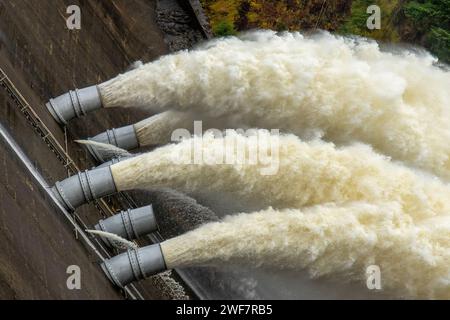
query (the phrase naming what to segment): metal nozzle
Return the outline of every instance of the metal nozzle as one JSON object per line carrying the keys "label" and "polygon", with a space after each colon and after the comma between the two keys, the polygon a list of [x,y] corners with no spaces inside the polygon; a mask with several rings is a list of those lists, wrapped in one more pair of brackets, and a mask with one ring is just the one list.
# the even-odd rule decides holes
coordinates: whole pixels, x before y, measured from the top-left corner
{"label": "metal nozzle", "polygon": [[67,210],[73,211],[81,205],[91,201],[114,193],[117,191],[110,167],[105,167],[103,168],[98,168],[91,170],[87,170],[64,180],[56,183],[52,190],[54,194]]}
{"label": "metal nozzle", "polygon": [[103,270],[111,282],[120,287],[122,287],[134,281],[140,280],[163,271],[167,270],[164,258],[159,244],[156,244],[133,250],[129,250],[126,252],[104,261],[101,265]]}
{"label": "metal nozzle", "polygon": [[[137,137],[134,126],[130,125],[124,127],[111,129],[106,131],[91,138],[88,138],[88,140],[113,145],[122,149],[129,150],[135,149],[139,147],[139,143]],[[107,161],[101,153],[93,146],[88,144],[86,146],[91,155],[99,162]]]}
{"label": "metal nozzle", "polygon": [[66,125],[68,121],[76,117],[81,117],[94,110],[101,108],[102,104],[99,92],[97,86],[91,86],[83,89],[75,89],[74,91],[70,91],[64,94],[52,99],[46,104],[47,108],[55,120],[62,125]]}
{"label": "metal nozzle", "polygon": [[[152,205],[147,206],[135,209],[129,209],[104,220],[100,220],[95,227],[96,230],[112,233],[128,240],[133,240],[138,238],[143,235],[151,233],[158,229],[155,216]],[[113,246],[107,238],[102,238],[106,245]]]}

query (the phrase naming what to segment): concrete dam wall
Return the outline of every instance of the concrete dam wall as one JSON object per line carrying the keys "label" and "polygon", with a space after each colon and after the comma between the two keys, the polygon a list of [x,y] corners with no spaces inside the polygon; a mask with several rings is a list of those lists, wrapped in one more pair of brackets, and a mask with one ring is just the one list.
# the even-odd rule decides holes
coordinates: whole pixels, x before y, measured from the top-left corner
{"label": "concrete dam wall", "polygon": [[[81,87],[102,81],[122,72],[136,60],[150,61],[174,49],[190,46],[203,38],[204,34],[193,15],[175,1],[145,1],[133,0],[95,1],[32,0],[28,1],[1,1],[0,6],[0,65],[2,72],[0,76],[0,123],[31,161],[33,166],[49,184],[75,173],[76,168],[91,168],[94,164],[89,154],[72,141],[96,134],[104,129],[121,126],[148,116],[142,111],[124,114],[119,112],[101,112],[88,117],[88,122],[74,121],[63,129],[52,118],[45,107],[45,100],[73,87]],[[127,291],[118,290],[111,285],[98,266],[99,259],[55,207],[11,149],[2,141],[0,156],[0,240],[2,244],[0,255],[0,299],[118,299],[131,298]],[[134,298],[159,299],[181,298],[177,293],[179,277],[174,280],[153,277],[139,284],[134,292]],[[79,219],[90,226],[96,223],[103,215],[93,204],[79,209],[73,219]],[[66,25],[67,6],[77,4],[81,10],[81,30],[69,30]],[[69,290],[66,283],[69,276],[67,268],[72,265],[79,266],[81,271],[81,290]],[[121,199],[112,197],[104,202],[115,211],[121,209]],[[40,127],[48,129],[53,140],[51,144],[43,132]],[[168,15],[167,4],[179,12],[174,16]],[[64,151],[69,157],[71,162],[58,156]],[[171,26],[176,28],[177,32],[167,33]],[[55,151],[55,143],[65,150]],[[181,295],[190,294],[189,287]]]}

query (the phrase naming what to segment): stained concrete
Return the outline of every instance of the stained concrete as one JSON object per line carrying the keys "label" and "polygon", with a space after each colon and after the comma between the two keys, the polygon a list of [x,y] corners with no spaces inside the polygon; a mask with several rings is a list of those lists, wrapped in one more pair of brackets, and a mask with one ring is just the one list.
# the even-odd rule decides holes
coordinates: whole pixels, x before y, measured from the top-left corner
{"label": "stained concrete", "polygon": [[[6,146],[0,143],[0,177],[0,241],[2,249],[0,253],[0,299],[123,299],[119,291],[114,289],[103,275],[97,264],[97,258],[88,251],[75,237],[74,231],[63,217],[51,204],[34,180],[27,174],[13,153],[7,150]],[[66,283],[69,276],[66,269],[73,264],[80,267],[81,290],[70,290]]]}
{"label": "stained concrete", "polygon": [[[76,87],[82,87],[106,80],[125,70],[135,60],[150,61],[169,51],[165,38],[156,21],[156,1],[146,0],[116,0],[106,1],[84,0],[26,0],[20,1],[6,0],[0,2],[0,66],[63,146],[68,141],[67,151],[80,168],[90,168],[94,164],[84,150],[71,141],[94,135],[108,128],[122,126],[136,121],[149,115],[140,111],[124,112],[120,110],[102,110],[71,122],[66,129],[68,134],[51,118],[43,103],[50,98]],[[120,291],[110,285],[98,267],[98,263],[75,237],[71,230],[36,187],[15,159],[0,144],[0,244],[0,299],[119,299],[124,297]],[[49,183],[66,178],[67,173],[63,166],[34,131],[4,88],[0,88],[0,120]],[[82,273],[82,290],[69,291],[66,286],[66,267],[72,264],[80,265]],[[79,5],[82,13],[81,30],[67,30],[66,25],[66,7],[71,4]],[[154,279],[138,285],[146,299],[169,298]],[[92,225],[101,218],[98,211],[91,206],[84,206],[76,212]]]}

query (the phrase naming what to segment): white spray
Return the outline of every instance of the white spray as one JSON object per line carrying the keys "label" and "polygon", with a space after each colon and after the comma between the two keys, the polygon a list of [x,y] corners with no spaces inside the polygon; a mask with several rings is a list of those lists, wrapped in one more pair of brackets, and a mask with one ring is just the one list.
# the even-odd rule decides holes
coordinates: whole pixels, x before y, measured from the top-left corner
{"label": "white spray", "polygon": [[91,140],[75,140],[75,142],[84,145],[88,145],[95,149],[96,151],[102,155],[102,157],[109,159],[119,157],[130,157],[133,155],[126,150],[125,150],[110,144],[104,143],[99,142]]}
{"label": "white spray", "polygon": [[211,119],[204,115],[200,116],[190,112],[181,112],[173,110],[169,110],[155,115],[139,122],[134,125],[138,141],[140,146],[161,145],[182,140],[184,138],[189,138],[192,134],[201,135],[208,130],[222,130],[230,127],[229,123],[236,123],[234,117],[230,117],[218,119]]}
{"label": "white spray", "polygon": [[[268,164],[249,161],[253,153],[274,154],[270,142],[255,143],[254,136],[244,136],[229,130],[224,138],[197,136],[114,165],[111,169],[118,190],[162,186],[168,186],[189,192],[204,190],[230,193],[244,201],[259,199],[262,206],[278,207],[251,214],[242,214],[230,217],[221,222],[208,224],[184,235],[162,242],[162,249],[168,268],[229,263],[296,269],[307,268],[313,277],[328,276],[365,282],[365,273],[368,266],[375,265],[381,268],[382,287],[400,296],[426,298],[450,298],[450,268],[450,186],[436,178],[393,162],[362,144],[338,148],[332,144],[319,141],[305,143],[293,135],[279,136],[277,155],[271,160],[278,161],[278,171],[272,175],[263,175],[260,169]],[[227,159],[236,158],[237,148],[226,148],[229,140],[237,142],[236,146],[245,146],[244,162],[215,164],[193,161],[198,147],[203,158]],[[272,139],[264,129],[258,139]]]}
{"label": "white spray", "polygon": [[192,133],[192,129],[195,119],[193,115],[187,112],[167,111],[162,113],[161,113],[143,120],[135,124],[134,125],[138,141],[140,146],[161,145],[171,142],[172,133],[177,129],[184,128]]}
{"label": "white spray", "polygon": [[203,265],[220,265],[230,263],[248,266],[258,266],[298,269],[307,269],[312,277],[332,276],[336,279],[356,280],[366,284],[366,271],[369,266],[377,265],[381,269],[382,288],[399,296],[408,297],[450,299],[450,214],[416,221],[397,203],[368,204],[360,202],[339,206],[332,204],[327,204],[300,210],[289,210],[277,211],[270,209],[250,214],[242,214],[225,218],[222,222],[210,223],[188,233],[166,241],[161,246],[168,268]]}
{"label": "white spray", "polygon": [[128,240],[113,233],[103,231],[99,230],[84,230],[88,233],[96,235],[102,238],[110,240],[110,244],[111,242],[115,248],[124,250],[129,249],[137,249],[138,245],[134,242]]}
{"label": "white spray", "polygon": [[426,53],[413,53],[405,50],[395,53],[383,52],[375,42],[362,39],[346,38],[324,34],[308,37],[295,33],[278,34],[268,31],[258,31],[241,36],[215,40],[194,51],[184,51],[163,57],[138,69],[119,76],[99,86],[105,107],[123,106],[128,107],[138,106],[162,110],[172,108],[194,112],[213,118],[235,118],[227,124],[231,127],[242,126],[285,129],[305,138],[313,134],[323,135],[325,139],[339,143],[346,143],[358,140],[372,145],[382,153],[436,173],[450,179],[450,91],[450,73],[433,66],[435,59]]}
{"label": "white spray", "polygon": [[[392,162],[375,152],[365,145],[357,144],[353,146],[337,148],[332,144],[319,141],[305,143],[293,135],[279,136],[274,150],[272,143],[272,137],[262,130],[257,144],[253,136],[246,137],[229,130],[224,138],[215,138],[211,136],[195,137],[175,144],[162,147],[153,151],[111,166],[111,170],[118,190],[125,190],[139,188],[170,187],[189,193],[199,192],[203,190],[218,194],[225,192],[243,201],[252,203],[259,201],[261,208],[271,206],[278,208],[298,208],[328,202],[365,201],[375,202],[384,201],[394,201],[400,203],[409,214],[419,217],[434,216],[441,213],[450,213],[450,186],[437,179]],[[230,146],[241,146],[245,152],[238,155],[238,148],[226,148]],[[267,155],[253,161],[252,154]],[[204,156],[197,163],[195,157]],[[224,162],[231,159],[236,161]]]}

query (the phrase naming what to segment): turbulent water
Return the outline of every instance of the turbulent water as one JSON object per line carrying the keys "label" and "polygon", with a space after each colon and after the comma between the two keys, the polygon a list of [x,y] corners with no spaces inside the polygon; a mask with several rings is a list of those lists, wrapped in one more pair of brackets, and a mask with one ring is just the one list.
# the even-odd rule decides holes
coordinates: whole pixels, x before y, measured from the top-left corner
{"label": "turbulent water", "polygon": [[[194,199],[174,190],[168,189],[157,189],[146,193],[146,200],[152,204],[160,232],[165,239],[169,238],[194,229],[204,224],[218,220],[217,215],[208,208],[200,204]],[[192,268],[183,270],[193,277],[194,275],[204,288],[210,288],[210,291],[218,296],[207,296],[211,298],[225,297],[232,298],[240,297],[247,298],[257,298],[255,291],[248,279],[244,278],[240,274],[226,270],[214,268]]]}
{"label": "turbulent water", "polygon": [[[252,202],[257,197],[263,207],[272,206],[278,208],[299,208],[326,202],[369,201],[395,201],[401,204],[410,215],[418,219],[450,213],[450,186],[436,178],[426,175],[393,162],[362,144],[337,148],[332,144],[319,141],[307,143],[292,135],[280,136],[276,152],[271,148],[271,135],[261,134],[256,144],[252,136],[245,137],[230,130],[224,138],[216,138],[212,136],[194,137],[176,144],[161,147],[153,151],[113,165],[111,168],[118,190],[125,190],[138,188],[169,187],[190,193],[205,190],[218,194],[225,192],[242,201]],[[231,164],[212,164],[211,157],[216,160],[237,158],[237,148],[225,148],[233,143],[244,147],[246,154],[242,161]],[[262,162],[251,162],[250,154],[258,153],[273,155]],[[192,163],[196,149],[203,151],[203,161]],[[278,170],[270,175],[262,175],[268,167],[274,167]]]}
{"label": "turbulent water", "polygon": [[[113,165],[111,169],[118,189],[122,190],[160,186],[172,187],[189,192],[207,189],[212,193],[230,192],[241,201],[252,201],[257,194],[262,206],[277,207],[259,212],[228,217],[221,222],[207,224],[196,230],[164,242],[162,246],[168,267],[232,264],[278,267],[298,270],[306,268],[313,277],[325,276],[364,281],[366,266],[377,265],[382,269],[383,288],[405,297],[450,298],[450,273],[448,267],[450,256],[450,186],[436,178],[404,166],[376,153],[369,146],[358,144],[339,148],[330,143],[316,141],[307,143],[292,135],[279,136],[278,155],[273,161],[279,161],[277,174],[263,176],[259,169],[268,164],[244,162],[236,164],[179,163],[180,159],[193,159],[193,148],[200,146],[205,153],[221,155],[217,158],[233,157],[237,150],[225,148],[229,139],[247,147],[246,160],[257,146],[266,153],[273,152],[269,142],[256,144],[254,139],[229,131],[225,138],[195,137]],[[261,134],[260,139],[270,139],[271,135]]]}
{"label": "turbulent water", "polygon": [[382,288],[387,291],[405,297],[434,298],[450,298],[449,282],[450,276],[448,265],[450,258],[450,222],[449,215],[417,220],[398,202],[371,204],[360,202],[339,206],[335,204],[326,204],[300,210],[288,210],[278,211],[270,209],[250,214],[242,214],[228,217],[221,222],[208,224],[188,233],[166,241],[161,244],[168,268],[197,265],[217,265],[234,263],[249,266],[267,266],[279,268],[301,269],[306,268],[313,277],[330,276],[335,279],[356,280],[365,285],[367,266],[376,265],[381,269]]}
{"label": "turbulent water", "polygon": [[277,34],[269,31],[257,31],[240,36],[214,40],[194,50],[169,55],[100,85],[99,89],[105,107],[142,107],[165,112],[134,125],[142,145],[167,143],[175,128],[192,128],[192,119],[215,119],[224,127],[280,128],[285,134],[274,140],[265,130],[255,130],[259,139],[228,130],[226,137],[196,136],[113,165],[111,169],[118,191],[140,188],[171,187],[192,194],[206,190],[211,194],[231,196],[242,203],[257,203],[265,210],[230,216],[219,222],[213,222],[161,243],[168,267],[233,264],[308,270],[312,277],[331,277],[365,283],[367,266],[380,266],[383,288],[401,297],[450,298],[450,186],[446,182],[450,177],[450,73],[435,65],[436,60],[425,52],[413,52],[405,50],[382,51],[377,43],[359,38],[346,38],[323,33],[312,36],[290,33]]}
{"label": "turbulent water", "polygon": [[[207,189],[211,192],[233,192],[236,198],[245,201],[257,195],[263,205],[279,207],[260,212],[229,217],[222,222],[205,225],[196,230],[163,243],[163,251],[169,267],[221,264],[227,262],[248,265],[267,265],[281,268],[300,269],[307,268],[313,276],[334,275],[348,279],[364,280],[365,268],[372,263],[381,267],[384,288],[409,297],[449,297],[450,219],[450,186],[437,179],[392,162],[363,145],[338,148],[331,144],[322,142],[306,143],[293,135],[279,137],[279,171],[273,175],[261,175],[258,169],[260,164],[181,164],[173,162],[184,155],[191,156],[197,137],[172,145],[162,147],[154,151],[112,166],[112,173],[119,190],[160,186],[169,186],[190,192]],[[204,151],[222,153],[227,139],[239,139],[250,148],[255,145],[252,138],[230,133],[224,138],[205,138],[202,142]]]}
{"label": "turbulent water", "polygon": [[161,145],[180,140],[183,138],[190,137],[192,134],[201,135],[207,130],[214,128],[218,130],[223,130],[232,127],[228,124],[232,123],[230,119],[215,119],[197,115],[191,112],[182,112],[170,110],[155,115],[139,122],[134,125],[136,133],[140,146]]}
{"label": "turbulent water", "polygon": [[192,114],[185,112],[167,111],[162,113],[161,113],[143,120],[134,125],[136,133],[140,146],[159,145],[170,143],[172,134],[177,128],[184,128],[192,132],[193,130],[194,117]]}
{"label": "turbulent water", "polygon": [[87,146],[89,146],[94,149],[101,155],[103,159],[110,159],[118,157],[129,157],[134,156],[126,150],[122,149],[110,144],[104,143],[99,142],[91,140],[76,140],[77,143]]}
{"label": "turbulent water", "polygon": [[200,204],[194,199],[174,190],[168,189],[159,189],[157,190],[151,190],[146,195],[146,200],[152,204],[154,209],[159,228],[161,233],[166,239],[174,236],[194,229],[206,223],[219,220],[216,214],[208,208]]}
{"label": "turbulent water", "polygon": [[386,155],[437,174],[446,179],[450,178],[450,108],[450,73],[434,66],[435,59],[425,52],[415,53],[400,49],[393,53],[381,51],[376,42],[361,39],[347,38],[325,34],[306,37],[298,33],[279,33],[258,31],[237,37],[215,40],[195,50],[181,52],[163,57],[138,69],[119,76],[99,86],[105,107],[123,106],[128,107],[138,106],[158,110],[177,109],[227,121],[229,126],[245,126],[265,128],[279,128],[296,134],[303,138],[319,135],[336,143],[359,141],[369,144]]}

